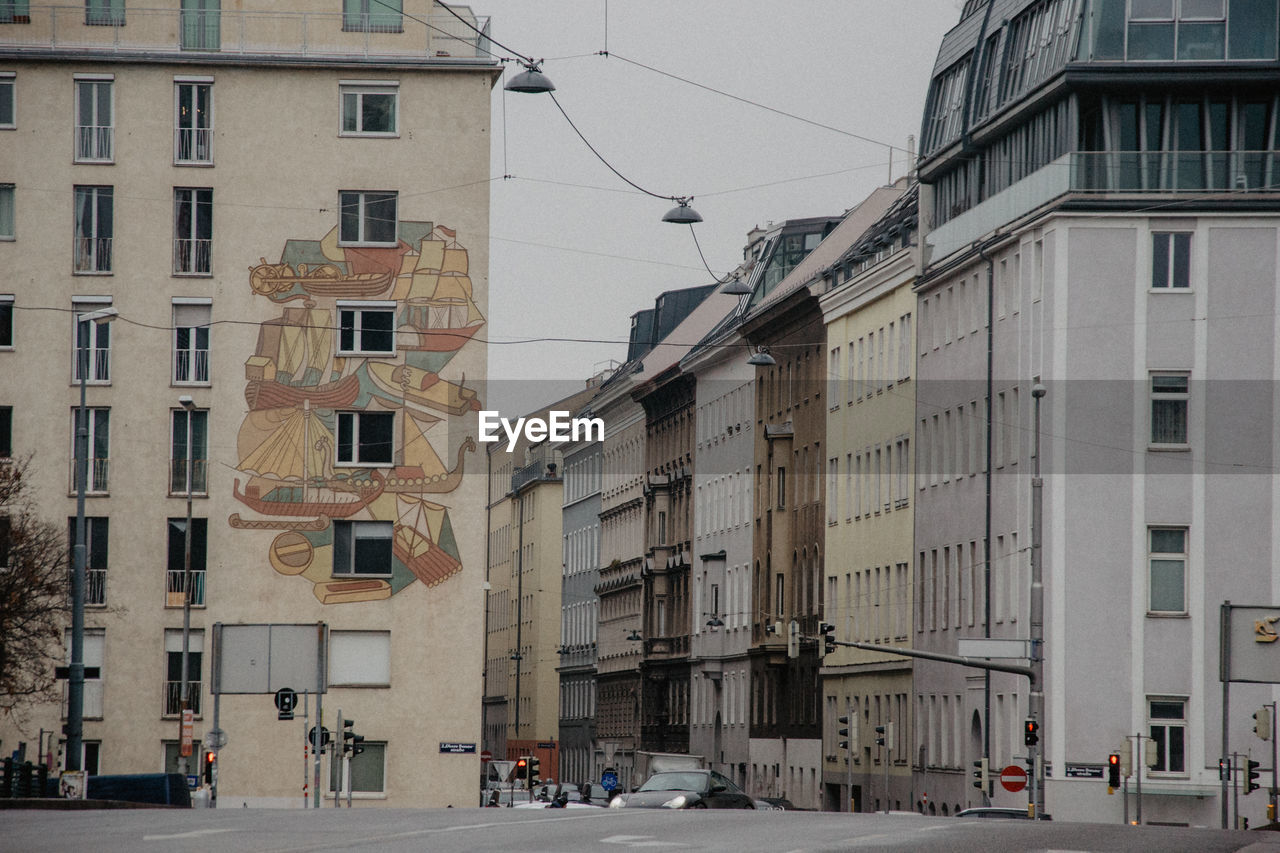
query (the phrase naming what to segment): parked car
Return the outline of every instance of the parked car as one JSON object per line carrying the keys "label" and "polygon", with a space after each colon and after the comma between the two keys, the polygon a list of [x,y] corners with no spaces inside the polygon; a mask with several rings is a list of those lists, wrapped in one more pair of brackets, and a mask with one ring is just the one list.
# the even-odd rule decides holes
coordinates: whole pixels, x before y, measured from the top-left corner
{"label": "parked car", "polygon": [[[955,817],[960,817],[998,819],[1021,819],[1030,820],[1030,816],[1025,808],[991,807],[975,807],[962,810],[955,813]],[[1051,816],[1047,814],[1041,814],[1040,820],[1052,820]]]}
{"label": "parked car", "polygon": [[756,809],[753,800],[728,778],[714,771],[690,769],[655,773],[633,793],[617,795],[610,803],[610,808],[660,808],[683,809],[723,808]]}
{"label": "parked car", "polygon": [[796,806],[787,799],[779,797],[763,797],[754,799],[754,805],[757,810],[794,810]]}
{"label": "parked car", "polygon": [[532,798],[529,790],[504,788],[494,788],[485,792],[482,805],[488,807],[509,807],[523,803],[530,803]]}

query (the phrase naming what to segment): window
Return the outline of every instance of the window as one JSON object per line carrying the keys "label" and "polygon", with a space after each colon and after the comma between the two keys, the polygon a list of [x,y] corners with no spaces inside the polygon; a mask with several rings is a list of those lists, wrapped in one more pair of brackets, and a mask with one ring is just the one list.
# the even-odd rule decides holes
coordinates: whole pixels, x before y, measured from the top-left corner
{"label": "window", "polygon": [[12,458],[12,407],[6,406],[0,406],[0,459]]}
{"label": "window", "polygon": [[339,240],[341,245],[397,246],[397,196],[396,192],[340,191],[340,215]]}
{"label": "window", "polygon": [[376,135],[395,136],[398,130],[398,89],[395,83],[350,83],[340,83],[341,103],[341,133],[345,135]]}
{"label": "window", "polygon": [[390,631],[351,631],[331,630],[329,634],[329,684],[335,686],[390,687]]}
{"label": "window", "polygon": [[[385,781],[386,743],[367,741],[362,744],[363,752],[352,757],[349,763],[341,761],[330,761],[329,792],[351,790],[353,796],[379,794],[385,793]],[[347,775],[346,779],[341,779],[345,768]],[[339,789],[340,780],[343,784]]]}
{"label": "window", "polygon": [[211,273],[212,201],[212,188],[174,188],[174,234],[173,273],[178,274],[207,275]]}
{"label": "window", "polygon": [[[163,714],[167,716],[179,716],[183,707],[181,686],[182,682],[183,632],[179,629],[166,629],[164,635],[166,659],[166,684]],[[187,647],[188,701],[187,705],[197,717],[201,714],[203,630],[193,629],[188,632]]]}
{"label": "window", "polygon": [[213,119],[212,104],[212,82],[199,82],[177,81],[175,85],[175,161],[180,164],[212,164]]}
{"label": "window", "polygon": [[1189,373],[1169,373],[1151,375],[1151,445],[1186,447],[1188,441]]}
{"label": "window", "polygon": [[173,354],[173,381],[177,384],[209,384],[209,339],[211,315],[210,304],[178,303],[173,304],[174,345]]}
{"label": "window", "polygon": [[1149,533],[1149,611],[1156,613],[1186,613],[1185,595],[1187,551],[1186,546],[1187,528],[1150,528]]}
{"label": "window", "polygon": [[[203,763],[205,752],[202,748],[202,740],[198,738],[193,739],[191,755],[186,758],[186,766],[188,775],[203,775],[204,771]],[[180,744],[176,741],[164,741],[165,763],[165,773],[180,773]]]}
{"label": "window", "polygon": [[395,353],[395,303],[346,303],[338,302],[339,324],[339,354],[371,354],[390,355]]}
{"label": "window", "polygon": [[[109,437],[110,408],[88,408],[86,412],[87,420],[87,458],[85,487],[88,494],[106,494],[108,490]],[[71,412],[72,420],[71,436],[72,440],[70,491],[76,492],[76,445],[77,431],[76,426],[78,409],[73,408]]]}
{"label": "window", "polygon": [[113,188],[108,186],[76,186],[74,192],[75,234],[74,257],[74,272],[79,273],[110,273],[112,268],[113,204]]}
{"label": "window", "polygon": [[86,0],[85,5],[86,14],[85,21],[86,25],[117,26],[123,26],[125,22],[125,0]]}
{"label": "window", "polygon": [[389,412],[338,412],[337,417],[338,428],[337,449],[337,462],[341,464],[392,464],[394,414]]}
{"label": "window", "polygon": [[96,162],[109,163],[113,161],[114,128],[113,123],[113,81],[109,78],[77,78],[75,82],[76,88],[76,138],[75,161],[80,162]]}
{"label": "window", "polygon": [[181,48],[185,50],[220,50],[220,0],[181,0]]}
{"label": "window", "polygon": [[1155,765],[1150,768],[1153,773],[1186,773],[1185,750],[1185,733],[1186,729],[1185,700],[1169,698],[1150,698],[1148,702],[1150,733],[1150,737],[1155,740],[1157,753]]}
{"label": "window", "polygon": [[[106,604],[106,573],[108,566],[109,521],[108,517],[85,517],[85,595],[84,599],[86,606],[102,606]],[[68,522],[70,559],[74,561],[74,550],[76,542],[76,517],[69,517]],[[75,563],[71,563],[68,568],[72,571]]]}
{"label": "window", "polygon": [[0,184],[0,240],[14,240],[16,235],[15,228],[15,186],[11,184]]}
{"label": "window", "polygon": [[188,470],[190,470],[190,489],[192,493],[207,494],[207,472],[208,440],[207,432],[208,410],[187,411],[184,407],[172,411],[170,493],[175,495],[186,494],[188,487]]}
{"label": "window", "polygon": [[334,521],[333,576],[390,576],[392,572],[392,524],[388,522],[364,522]]}
{"label": "window", "polygon": [[402,0],[343,0],[343,31],[399,33],[403,31],[402,18]]}
{"label": "window", "polygon": [[777,508],[781,509],[785,509],[786,505],[786,471],[785,467],[779,467],[776,474],[777,478]]}
{"label": "window", "polygon": [[[165,607],[182,607],[184,603],[184,578],[186,555],[186,517],[168,519],[168,532],[166,594]],[[205,605],[205,575],[207,563],[207,518],[192,518],[191,535],[191,606],[201,607]]]}
{"label": "window", "polygon": [[110,383],[110,324],[79,320],[82,315],[102,309],[105,304],[87,302],[73,302],[73,313],[75,317],[73,371],[72,381],[77,384],[83,375],[86,383]]}
{"label": "window", "polygon": [[[103,719],[103,688],[102,675],[105,640],[105,631],[101,629],[86,628],[83,635],[82,660],[85,670],[83,690],[83,718],[88,719]],[[68,627],[64,634],[67,664],[71,663],[71,631]],[[65,698],[68,683],[64,681],[63,686]],[[66,707],[64,702],[63,716],[66,717]]]}
{"label": "window", "polygon": [[0,23],[19,23],[23,24],[30,23],[29,0],[6,0],[0,3]]}
{"label": "window", "polygon": [[1191,234],[1182,232],[1162,233],[1152,233],[1152,280],[1151,287],[1155,289],[1178,288],[1188,288],[1190,284],[1190,256]]}
{"label": "window", "polygon": [[7,294],[0,294],[0,349],[11,349],[13,345],[13,326],[14,296]]}

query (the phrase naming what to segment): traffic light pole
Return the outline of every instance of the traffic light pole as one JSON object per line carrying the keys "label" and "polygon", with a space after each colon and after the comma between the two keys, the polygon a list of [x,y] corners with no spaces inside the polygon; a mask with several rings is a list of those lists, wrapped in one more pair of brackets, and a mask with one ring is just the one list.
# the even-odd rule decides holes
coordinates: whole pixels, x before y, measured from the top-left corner
{"label": "traffic light pole", "polygon": [[1031,574],[1030,597],[1030,662],[1029,717],[1036,723],[1035,743],[1028,745],[1028,753],[1032,766],[1032,783],[1031,802],[1033,819],[1040,819],[1044,811],[1044,772],[1039,730],[1043,723],[1044,711],[1043,649],[1044,641],[1044,600],[1042,530],[1043,522],[1043,480],[1041,474],[1041,401],[1048,391],[1038,382],[1031,387],[1034,404],[1034,424],[1033,471],[1031,483],[1031,495],[1032,509],[1030,521],[1031,544],[1030,563]]}
{"label": "traffic light pole", "polygon": [[848,731],[849,731],[846,750],[846,754],[848,802],[847,811],[854,812],[853,786],[853,763],[854,751],[857,744],[855,733],[858,729],[851,700],[847,702]]}

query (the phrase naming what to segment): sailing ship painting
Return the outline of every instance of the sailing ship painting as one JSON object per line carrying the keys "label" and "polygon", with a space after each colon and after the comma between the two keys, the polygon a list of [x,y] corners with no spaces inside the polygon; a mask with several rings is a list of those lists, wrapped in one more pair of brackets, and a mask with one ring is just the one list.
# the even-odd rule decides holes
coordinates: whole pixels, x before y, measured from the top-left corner
{"label": "sailing ship painting", "polygon": [[[462,560],[450,517],[449,496],[462,484],[468,458],[475,458],[476,441],[448,423],[481,408],[477,393],[460,374],[456,381],[441,376],[448,364],[485,323],[469,278],[467,252],[452,229],[429,222],[400,222],[396,247],[339,247],[336,228],[318,240],[288,239],[277,263],[263,259],[248,271],[251,292],[278,306],[279,314],[261,323],[253,353],[245,361],[247,412],[237,435],[237,471],[231,492],[243,508],[228,519],[234,530],[279,530],[267,551],[268,562],[279,575],[306,579],[319,602],[334,604],[386,599],[415,582],[434,587],[461,572]],[[342,300],[371,301],[394,308],[395,345],[390,352],[356,353],[340,349],[338,324]],[[372,577],[335,570],[335,525],[382,524],[390,529],[390,568]],[[390,413],[395,425],[390,458],[376,464],[354,456],[343,426],[365,413]]]}

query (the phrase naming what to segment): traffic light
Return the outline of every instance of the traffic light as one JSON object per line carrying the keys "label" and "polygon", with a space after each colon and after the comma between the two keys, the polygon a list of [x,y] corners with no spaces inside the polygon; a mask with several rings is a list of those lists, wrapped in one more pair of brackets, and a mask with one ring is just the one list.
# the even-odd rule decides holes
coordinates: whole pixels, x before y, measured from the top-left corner
{"label": "traffic light", "polygon": [[1257,780],[1260,778],[1260,762],[1252,760],[1247,760],[1247,774],[1248,778],[1247,785],[1246,794],[1258,789],[1262,786]]}
{"label": "traffic light", "polygon": [[1270,707],[1264,707],[1252,715],[1255,722],[1253,730],[1258,737],[1264,741],[1270,739],[1272,726],[1271,711]]}
{"label": "traffic light", "polygon": [[540,783],[540,758],[536,756],[531,756],[528,760],[528,784],[531,789]]}
{"label": "traffic light", "polygon": [[1120,756],[1118,753],[1111,753],[1108,758],[1108,781],[1109,793],[1113,793],[1113,789],[1121,787]]}
{"label": "traffic light", "polygon": [[791,620],[789,624],[788,637],[787,654],[788,658],[798,658],[800,654],[800,642],[799,623],[795,620]]}
{"label": "traffic light", "polygon": [[353,757],[362,753],[365,749],[362,745],[365,740],[364,736],[355,733],[353,729],[354,720],[349,718],[341,720],[339,736],[339,741],[343,753],[350,753]]}
{"label": "traffic light", "polygon": [[1024,745],[1029,747],[1038,744],[1039,740],[1038,731],[1038,723],[1035,719],[1029,718],[1024,721]]}
{"label": "traffic light", "polygon": [[528,761],[524,758],[517,759],[515,770],[515,778],[521,780],[527,779]]}
{"label": "traffic light", "polygon": [[835,625],[827,622],[820,622],[819,628],[820,640],[821,642],[819,652],[820,657],[833,653],[836,649],[836,642],[834,638]]}
{"label": "traffic light", "polygon": [[884,746],[886,743],[886,726],[882,725],[877,725],[874,730],[876,734],[875,743],[879,746]]}
{"label": "traffic light", "polygon": [[974,778],[973,787],[983,790],[987,790],[989,783],[989,767],[987,758],[972,762],[975,769],[973,775]]}
{"label": "traffic light", "polygon": [[217,753],[211,750],[205,751],[204,761],[203,781],[207,784],[212,784],[217,757]]}
{"label": "traffic light", "polygon": [[838,717],[838,721],[844,728],[838,729],[838,736],[845,739],[840,741],[838,745],[840,749],[851,749],[852,743],[850,724],[850,716],[844,715]]}

